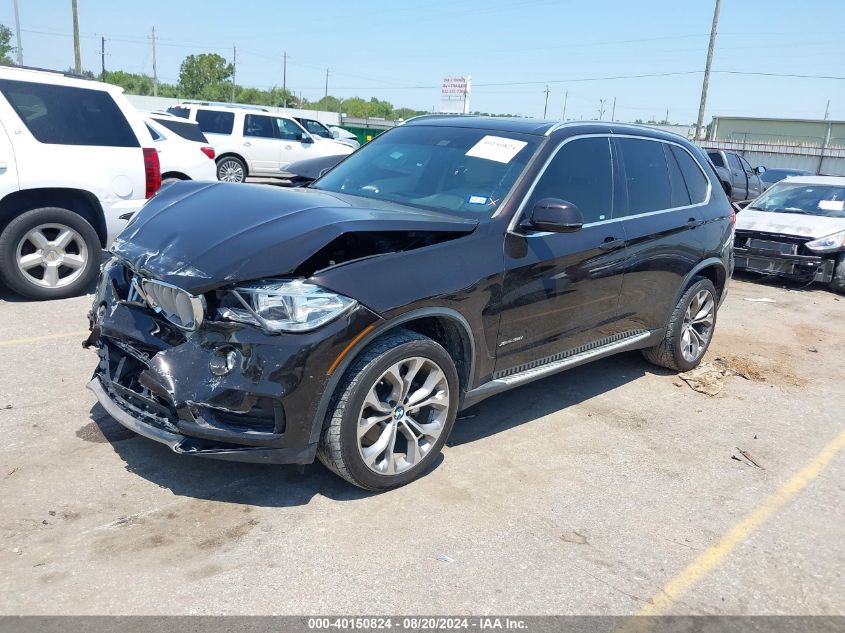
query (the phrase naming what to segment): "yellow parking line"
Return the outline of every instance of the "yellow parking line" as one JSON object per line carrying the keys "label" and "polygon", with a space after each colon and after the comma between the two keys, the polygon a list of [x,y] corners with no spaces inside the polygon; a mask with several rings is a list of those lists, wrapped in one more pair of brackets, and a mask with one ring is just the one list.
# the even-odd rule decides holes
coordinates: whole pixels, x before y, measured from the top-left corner
{"label": "yellow parking line", "polygon": [[46,335],[33,337],[14,339],[4,340],[0,341],[0,347],[15,345],[20,345],[37,342],[51,340],[81,336],[85,336],[90,333],[86,330],[82,331],[77,331],[58,334]]}
{"label": "yellow parking line", "polygon": [[642,616],[653,616],[663,613],[692,587],[716,567],[734,548],[745,540],[760,526],[819,475],[830,462],[845,446],[845,430],[829,442],[816,457],[771,495],[759,506],[747,515],[714,545],[703,552],[685,569],[676,576],[637,613]]}

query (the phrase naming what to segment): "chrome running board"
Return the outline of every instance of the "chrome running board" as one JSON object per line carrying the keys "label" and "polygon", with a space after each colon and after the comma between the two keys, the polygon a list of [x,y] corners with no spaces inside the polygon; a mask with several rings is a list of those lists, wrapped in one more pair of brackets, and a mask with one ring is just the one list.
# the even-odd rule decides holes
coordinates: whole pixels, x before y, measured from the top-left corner
{"label": "chrome running board", "polygon": [[462,408],[467,408],[494,394],[513,388],[609,355],[642,347],[641,343],[653,335],[651,331],[642,330],[614,337],[608,342],[601,341],[559,354],[543,360],[537,365],[515,373],[498,372],[493,379],[466,393]]}

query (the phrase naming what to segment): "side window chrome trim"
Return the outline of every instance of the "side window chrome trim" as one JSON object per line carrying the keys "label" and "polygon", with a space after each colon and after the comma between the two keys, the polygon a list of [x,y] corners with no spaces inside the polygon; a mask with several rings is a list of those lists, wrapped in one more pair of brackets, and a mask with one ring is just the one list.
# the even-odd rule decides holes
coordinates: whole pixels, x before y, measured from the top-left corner
{"label": "side window chrome trim", "polygon": [[[633,138],[677,146],[688,154],[704,177],[707,183],[707,190],[704,202],[630,215],[584,224],[585,227],[607,224],[620,221],[705,206],[709,205],[712,195],[712,183],[696,157],[683,145],[674,141],[630,134],[620,134],[598,133],[573,136],[563,140],[555,149],[546,161],[536,177],[525,197],[521,203],[508,226],[508,232],[514,232],[516,226],[524,211],[527,204],[540,180],[551,162],[562,148],[568,143],[575,140],[586,138]],[[538,235],[545,236],[550,232],[531,233],[527,237]],[[616,160],[622,160],[620,155]]]}

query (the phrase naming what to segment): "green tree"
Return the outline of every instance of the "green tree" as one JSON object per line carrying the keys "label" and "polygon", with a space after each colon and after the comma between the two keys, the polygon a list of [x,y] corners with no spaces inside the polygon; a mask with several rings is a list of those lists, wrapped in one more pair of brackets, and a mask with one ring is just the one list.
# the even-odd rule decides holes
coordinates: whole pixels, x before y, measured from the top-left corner
{"label": "green tree", "polygon": [[192,99],[226,100],[230,97],[231,85],[230,80],[233,73],[233,65],[229,63],[221,56],[217,54],[188,55],[183,61],[180,68],[179,87],[182,97]]}
{"label": "green tree", "polygon": [[117,85],[122,87],[126,93],[137,95],[153,95],[153,82],[152,78],[144,74],[132,73],[121,71],[110,71],[106,70],[104,81],[111,84]]}
{"label": "green tree", "polygon": [[13,65],[14,62],[9,55],[14,51],[16,51],[16,47],[12,46],[11,42],[12,32],[7,26],[0,24],[0,64],[7,65]]}

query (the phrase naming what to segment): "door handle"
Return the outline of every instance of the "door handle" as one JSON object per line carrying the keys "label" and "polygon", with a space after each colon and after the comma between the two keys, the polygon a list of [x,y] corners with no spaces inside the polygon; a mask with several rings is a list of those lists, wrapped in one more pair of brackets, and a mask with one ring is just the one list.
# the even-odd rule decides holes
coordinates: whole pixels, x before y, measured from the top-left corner
{"label": "door handle", "polygon": [[242,144],[246,147],[250,147],[251,146],[251,142],[247,141],[246,141]]}
{"label": "door handle", "polygon": [[704,224],[704,221],[696,219],[697,218],[689,218],[687,222],[687,227],[690,228],[695,228]]}
{"label": "door handle", "polygon": [[606,251],[611,251],[623,247],[625,244],[625,240],[616,238],[611,236],[606,238],[600,245],[599,243],[599,248]]}

